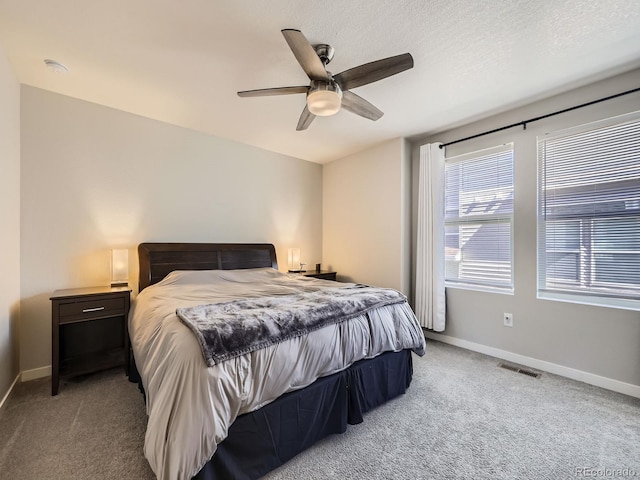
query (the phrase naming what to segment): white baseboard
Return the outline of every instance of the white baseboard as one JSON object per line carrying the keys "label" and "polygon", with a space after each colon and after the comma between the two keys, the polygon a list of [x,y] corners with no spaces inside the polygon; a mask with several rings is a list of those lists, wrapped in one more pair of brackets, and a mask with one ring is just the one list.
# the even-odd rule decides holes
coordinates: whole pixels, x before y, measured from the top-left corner
{"label": "white baseboard", "polygon": [[560,365],[514,353],[453,337],[441,334],[425,331],[425,337],[431,339],[495,357],[525,366],[555,374],[603,388],[638,398],[640,398],[640,386],[627,383]]}
{"label": "white baseboard", "polygon": [[12,392],[15,386],[19,382],[23,382],[40,378],[51,376],[52,369],[50,365],[49,366],[41,367],[34,369],[24,371],[19,373],[16,377],[6,393],[0,402],[0,409],[2,408]]}
{"label": "white baseboard", "polygon": [[50,365],[48,366],[32,369],[21,372],[21,377],[20,381],[23,382],[40,378],[51,376],[52,371],[52,367]]}
{"label": "white baseboard", "polygon": [[1,410],[5,403],[8,399],[13,390],[13,389],[18,382],[21,376],[19,373],[14,380],[6,393],[0,402],[0,408]]}

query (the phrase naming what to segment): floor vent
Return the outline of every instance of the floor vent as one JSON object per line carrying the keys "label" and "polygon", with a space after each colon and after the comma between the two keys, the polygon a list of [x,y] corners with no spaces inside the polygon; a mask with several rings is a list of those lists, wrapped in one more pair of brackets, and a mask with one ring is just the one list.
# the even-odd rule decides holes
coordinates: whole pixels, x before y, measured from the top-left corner
{"label": "floor vent", "polygon": [[500,363],[497,365],[501,368],[509,370],[525,375],[535,378],[539,378],[542,374],[530,370],[513,365],[505,363]]}

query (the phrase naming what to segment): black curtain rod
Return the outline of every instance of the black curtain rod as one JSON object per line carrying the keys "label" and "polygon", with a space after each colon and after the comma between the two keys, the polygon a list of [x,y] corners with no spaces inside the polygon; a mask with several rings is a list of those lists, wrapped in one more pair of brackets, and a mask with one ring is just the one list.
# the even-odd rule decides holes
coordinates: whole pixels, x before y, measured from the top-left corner
{"label": "black curtain rod", "polygon": [[626,95],[640,91],[640,87],[623,92],[568,108],[551,113],[515,123],[491,130],[449,142],[440,145],[439,148],[443,148],[450,145],[455,144],[483,136],[518,126],[522,126],[526,129],[527,124],[557,115],[581,108]]}

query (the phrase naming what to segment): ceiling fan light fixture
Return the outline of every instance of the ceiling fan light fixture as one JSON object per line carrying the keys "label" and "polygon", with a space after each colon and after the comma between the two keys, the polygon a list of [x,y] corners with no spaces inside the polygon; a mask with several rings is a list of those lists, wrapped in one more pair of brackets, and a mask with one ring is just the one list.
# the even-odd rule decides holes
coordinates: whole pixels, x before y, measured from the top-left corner
{"label": "ceiling fan light fixture", "polygon": [[312,84],[307,95],[307,102],[308,110],[313,114],[319,116],[328,116],[336,114],[340,110],[342,97],[342,92],[338,84],[334,82],[328,82],[312,81]]}

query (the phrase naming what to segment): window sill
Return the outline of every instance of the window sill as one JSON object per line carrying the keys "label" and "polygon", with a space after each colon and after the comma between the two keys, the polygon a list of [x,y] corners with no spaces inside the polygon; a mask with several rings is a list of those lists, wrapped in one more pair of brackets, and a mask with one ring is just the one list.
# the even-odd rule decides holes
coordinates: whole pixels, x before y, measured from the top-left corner
{"label": "window sill", "polygon": [[510,295],[514,295],[514,288],[495,287],[478,285],[451,283],[445,282],[445,288],[449,289],[449,288],[465,290],[469,290],[481,292],[486,293],[492,293]]}
{"label": "window sill", "polygon": [[547,300],[601,307],[622,309],[625,310],[640,311],[640,300],[634,300],[618,298],[603,297],[575,294],[569,294],[556,292],[538,291],[537,294],[537,298],[543,300]]}

